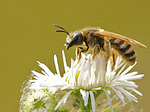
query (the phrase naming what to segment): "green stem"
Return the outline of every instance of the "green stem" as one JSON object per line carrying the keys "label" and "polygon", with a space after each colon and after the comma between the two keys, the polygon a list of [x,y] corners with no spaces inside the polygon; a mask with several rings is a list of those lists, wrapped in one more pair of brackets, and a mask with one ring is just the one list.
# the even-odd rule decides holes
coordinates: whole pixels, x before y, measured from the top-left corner
{"label": "green stem", "polygon": [[91,102],[89,98],[88,105],[86,106],[84,106],[84,102],[82,105],[81,112],[90,112],[91,108]]}

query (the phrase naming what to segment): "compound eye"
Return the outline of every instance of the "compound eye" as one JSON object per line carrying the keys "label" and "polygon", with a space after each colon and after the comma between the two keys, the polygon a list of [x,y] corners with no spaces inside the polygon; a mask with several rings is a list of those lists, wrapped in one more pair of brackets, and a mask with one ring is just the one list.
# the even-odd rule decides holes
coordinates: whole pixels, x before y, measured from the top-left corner
{"label": "compound eye", "polygon": [[81,32],[79,32],[77,31],[73,33],[73,37],[77,37],[82,36]]}
{"label": "compound eye", "polygon": [[81,32],[74,32],[73,34],[73,38],[71,42],[72,45],[79,45],[83,42],[83,38]]}

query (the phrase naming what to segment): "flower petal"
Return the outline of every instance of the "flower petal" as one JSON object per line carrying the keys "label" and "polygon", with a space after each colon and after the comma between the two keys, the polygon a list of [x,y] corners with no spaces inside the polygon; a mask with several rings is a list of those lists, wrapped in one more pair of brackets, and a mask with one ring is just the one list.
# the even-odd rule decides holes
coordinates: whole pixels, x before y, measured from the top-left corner
{"label": "flower petal", "polygon": [[80,92],[84,101],[84,106],[87,106],[88,103],[89,93],[90,92],[80,89]]}
{"label": "flower petal", "polygon": [[143,96],[141,92],[140,92],[134,88],[126,88],[133,91],[137,94],[141,96]]}
{"label": "flower petal", "polygon": [[114,88],[116,87],[111,87],[115,93],[116,93],[123,103],[125,103],[124,98],[125,97],[121,94],[122,93]]}
{"label": "flower petal", "polygon": [[41,63],[38,61],[37,61],[39,65],[49,76],[53,76],[54,75],[45,64]]}
{"label": "flower petal", "polygon": [[69,67],[67,65],[65,54],[63,49],[62,51],[62,54],[64,67],[65,73],[69,71]]}
{"label": "flower petal", "polygon": [[129,66],[124,72],[123,71],[121,75],[123,76],[124,75],[130,71],[137,63],[136,61],[132,66]]}
{"label": "flower petal", "polygon": [[107,91],[107,90],[104,89],[104,91],[108,100],[110,107],[111,112],[114,112],[113,109],[110,97]]}
{"label": "flower petal", "polygon": [[70,91],[66,93],[63,97],[57,104],[54,110],[57,110],[59,106],[63,103],[65,103],[68,97],[72,92],[73,91]]}
{"label": "flower petal", "polygon": [[132,94],[126,90],[122,88],[118,88],[119,90],[120,91],[130,99],[136,102],[138,102],[136,97]]}
{"label": "flower petal", "polygon": [[60,76],[60,73],[58,63],[57,57],[58,56],[54,55],[54,61],[56,70],[58,75]]}
{"label": "flower petal", "polygon": [[90,91],[90,96],[91,100],[92,110],[94,112],[96,111],[95,102],[95,100],[94,95],[92,91]]}

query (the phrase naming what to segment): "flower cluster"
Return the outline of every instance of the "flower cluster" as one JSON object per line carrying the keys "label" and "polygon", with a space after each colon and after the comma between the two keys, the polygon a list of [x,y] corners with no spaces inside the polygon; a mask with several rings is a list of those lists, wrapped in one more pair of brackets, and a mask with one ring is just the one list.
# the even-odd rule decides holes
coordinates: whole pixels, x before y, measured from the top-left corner
{"label": "flower cluster", "polygon": [[[62,51],[64,67],[65,72],[62,77],[59,70],[59,68],[56,55],[54,55],[54,60],[57,73],[56,74],[52,73],[48,67],[45,64],[38,62],[39,66],[43,69],[40,73],[33,70],[32,72],[34,78],[30,80],[29,79],[30,84],[29,89],[34,91],[31,98],[31,95],[26,98],[27,99],[31,99],[24,101],[24,107],[26,111],[25,105],[26,106],[27,105],[31,108],[30,103],[32,103],[36,91],[36,98],[42,96],[40,101],[44,99],[43,104],[45,108],[49,108],[51,104],[50,103],[51,101],[47,94],[43,93],[45,95],[37,95],[38,94],[42,94],[42,92],[38,93],[37,91],[43,90],[44,92],[45,90],[49,93],[54,96],[61,91],[65,92],[64,96],[56,103],[55,104],[54,111],[57,111],[61,104],[66,103],[69,96],[71,95],[76,98],[75,104],[83,111],[83,110],[88,112],[92,109],[93,112],[96,112],[96,106],[95,101],[97,97],[101,95],[101,93],[105,93],[109,104],[111,112],[113,112],[114,108],[113,104],[112,103],[110,95],[112,94],[112,92],[116,94],[124,104],[126,102],[124,98],[127,98],[136,102],[138,102],[136,96],[134,96],[133,92],[141,96],[143,95],[136,89],[139,86],[135,84],[134,80],[139,80],[145,75],[141,74],[137,74],[139,73],[137,71],[133,72],[129,72],[136,64],[129,66],[124,62],[123,62],[121,57],[118,56],[115,63],[114,67],[111,58],[110,58],[107,63],[103,54],[97,54],[94,60],[92,58],[92,54],[84,55],[83,53],[80,62],[76,60],[71,59],[71,67],[68,67],[67,65],[65,56],[64,51]],[[65,110],[64,107],[63,110]]]}

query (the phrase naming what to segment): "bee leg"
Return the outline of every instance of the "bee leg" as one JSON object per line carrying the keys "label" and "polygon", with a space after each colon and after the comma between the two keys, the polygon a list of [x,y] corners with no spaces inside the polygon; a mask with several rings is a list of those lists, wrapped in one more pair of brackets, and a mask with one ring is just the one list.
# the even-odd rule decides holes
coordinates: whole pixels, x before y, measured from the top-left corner
{"label": "bee leg", "polygon": [[113,63],[113,69],[115,66],[115,62],[116,60],[115,55],[116,54],[112,53],[112,57]]}
{"label": "bee leg", "polygon": [[81,47],[77,47],[77,53],[76,53],[78,60],[78,64],[81,58],[81,53],[83,52],[84,53],[88,51],[88,46],[87,48]]}
{"label": "bee leg", "polygon": [[94,46],[94,53],[92,59],[93,60],[94,60],[96,55],[99,53],[100,53],[100,46],[101,45],[97,44]]}
{"label": "bee leg", "polygon": [[82,48],[81,47],[77,47],[76,53],[76,57],[78,60],[78,64],[81,58],[81,50]]}
{"label": "bee leg", "polygon": [[109,59],[112,55],[112,52],[111,45],[109,40],[106,40],[106,42],[104,46],[106,54],[106,61],[107,63]]}
{"label": "bee leg", "polygon": [[115,67],[115,63],[116,59],[115,60],[115,55],[112,48],[111,47],[110,41],[108,40],[107,39],[105,47],[106,53],[106,61],[107,63],[110,57],[111,57],[112,60],[111,60],[113,64],[113,69]]}

